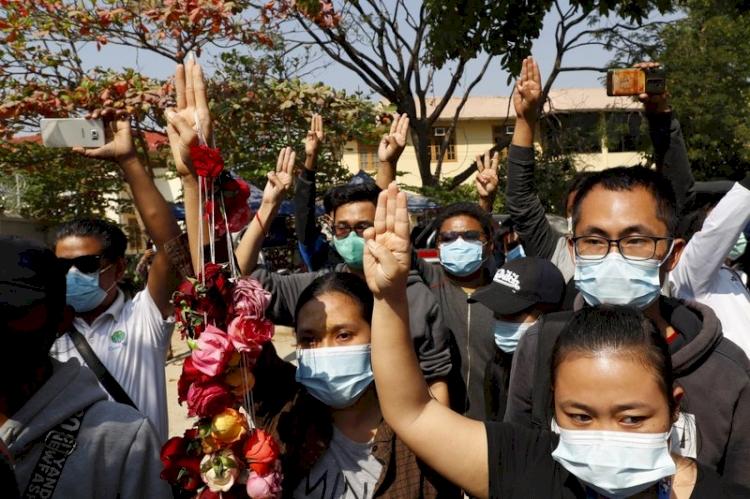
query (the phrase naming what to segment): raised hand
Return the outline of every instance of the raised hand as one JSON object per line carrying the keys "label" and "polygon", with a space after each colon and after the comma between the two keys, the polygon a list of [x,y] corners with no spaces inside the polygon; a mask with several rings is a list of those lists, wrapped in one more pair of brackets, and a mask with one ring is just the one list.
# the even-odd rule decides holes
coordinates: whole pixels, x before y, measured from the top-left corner
{"label": "raised hand", "polygon": [[[645,112],[648,114],[667,112],[671,109],[668,103],[668,93],[665,88],[665,92],[660,94],[653,94],[643,93],[638,95],[639,100],[644,104]],[[661,67],[660,62],[641,62],[636,64],[632,67],[642,69],[657,68]]]}
{"label": "raised hand", "polygon": [[365,242],[363,268],[368,286],[377,298],[386,297],[390,291],[405,289],[410,267],[410,256],[409,223],[406,196],[404,192],[399,192],[397,185],[394,181],[389,185],[388,189],[380,193],[373,227],[366,230],[364,234]]}
{"label": "raised hand", "polygon": [[391,124],[390,133],[384,136],[380,143],[378,151],[378,157],[380,162],[386,162],[395,165],[406,147],[407,135],[409,127],[409,119],[408,115],[395,113]]}
{"label": "raised hand", "polygon": [[317,163],[317,158],[324,136],[322,116],[318,114],[313,114],[311,121],[311,127],[306,138],[305,148],[306,158],[304,166],[308,170],[314,170]]}
{"label": "raised hand", "polygon": [[192,165],[190,154],[190,146],[197,145],[201,136],[209,146],[212,146],[212,124],[208,106],[204,76],[201,66],[191,59],[184,65],[177,65],[175,73],[175,81],[177,108],[167,111],[168,126],[167,130],[171,148],[177,169],[177,173],[182,177],[195,174]]}
{"label": "raised hand", "polygon": [[87,119],[99,119],[103,120],[106,140],[105,145],[94,149],[87,149],[80,147],[75,147],[71,150],[75,152],[91,158],[117,160],[136,155],[136,149],[133,140],[131,129],[130,115],[124,110],[118,110],[111,108],[97,109],[84,117]]}
{"label": "raised hand", "polygon": [[522,63],[522,69],[520,78],[516,81],[515,91],[513,95],[513,101],[517,119],[523,119],[531,124],[536,121],[537,111],[539,100],[541,96],[541,78],[539,68],[537,63],[531,56],[527,56]]}
{"label": "raised hand", "polygon": [[268,180],[263,193],[262,202],[267,204],[278,205],[285,197],[288,190],[293,183],[294,178],[293,175],[296,154],[290,146],[280,150],[275,171],[269,172],[267,176]]}
{"label": "raised hand", "polygon": [[476,155],[476,161],[478,172],[476,179],[476,186],[478,194],[482,198],[486,198],[495,197],[499,181],[498,175],[499,153],[495,152],[490,161],[489,150],[484,153],[484,160],[481,155]]}

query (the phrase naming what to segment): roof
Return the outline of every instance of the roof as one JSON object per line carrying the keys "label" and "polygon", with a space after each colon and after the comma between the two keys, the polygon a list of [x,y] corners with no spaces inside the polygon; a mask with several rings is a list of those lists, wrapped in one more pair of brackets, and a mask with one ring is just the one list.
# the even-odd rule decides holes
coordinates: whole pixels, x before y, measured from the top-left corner
{"label": "roof", "polygon": [[[612,110],[638,110],[643,107],[640,103],[629,97],[611,97],[607,96],[605,87],[591,88],[554,89],[550,91],[549,101],[545,106],[545,111],[555,113]],[[476,96],[468,98],[461,112],[459,120],[499,120],[517,117],[510,97],[493,96],[489,97]],[[451,120],[461,100],[461,97],[452,97],[441,114],[440,119]],[[427,98],[427,112],[430,113],[441,100],[438,98]]]}

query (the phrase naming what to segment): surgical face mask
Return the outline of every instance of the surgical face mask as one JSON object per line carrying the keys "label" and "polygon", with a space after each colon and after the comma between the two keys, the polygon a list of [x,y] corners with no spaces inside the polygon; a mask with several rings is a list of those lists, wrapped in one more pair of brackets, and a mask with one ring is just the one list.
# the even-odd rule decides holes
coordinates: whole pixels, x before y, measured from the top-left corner
{"label": "surgical face mask", "polygon": [[440,261],[444,268],[450,273],[457,276],[466,276],[470,275],[479,269],[484,261],[483,254],[483,243],[479,241],[468,242],[461,238],[449,243],[445,243],[440,246]]}
{"label": "surgical face mask", "polygon": [[523,246],[522,247],[521,243],[505,254],[506,261],[514,260],[518,258],[522,258],[526,256]]}
{"label": "surgical face mask", "polygon": [[363,267],[364,238],[357,235],[355,231],[351,231],[347,237],[343,238],[334,237],[334,245],[337,251],[345,261],[347,265],[355,269],[361,270]]}
{"label": "surgical face mask", "polygon": [[112,266],[110,265],[102,269],[90,274],[83,273],[75,267],[71,267],[68,271],[66,277],[66,302],[74,309],[76,313],[84,313],[93,310],[103,303],[108,293],[117,283],[113,283],[106,291],[99,286],[99,278],[100,274]]}
{"label": "surgical face mask", "polygon": [[[560,433],[560,442],[552,454],[553,459],[593,490],[611,499],[623,499],[630,497],[675,474],[676,470],[675,464],[669,453],[669,433],[645,433],[606,431],[568,430],[560,428],[553,423],[553,431]],[[664,487],[660,486],[659,497],[669,497],[669,486]],[[667,493],[662,492],[663,487]]]}
{"label": "surgical face mask", "polygon": [[740,233],[739,237],[736,243],[730,252],[728,258],[733,261],[741,257],[745,252],[747,244],[747,240],[744,233]]}
{"label": "surgical face mask", "polygon": [[518,343],[528,329],[536,323],[536,321],[528,323],[517,323],[499,320],[496,319],[494,326],[494,336],[496,345],[503,351],[507,353],[514,353]]}
{"label": "surgical face mask", "polygon": [[298,367],[296,373],[296,380],[307,388],[313,396],[328,406],[339,409],[352,406],[374,379],[371,367],[370,344],[352,346],[303,349],[298,349],[297,354]]}
{"label": "surgical face mask", "polygon": [[659,271],[663,261],[651,259],[642,261],[634,261],[625,259],[621,254],[614,252],[599,260],[588,260],[576,257],[574,280],[576,287],[581,293],[586,303],[592,306],[604,304],[627,305],[640,309],[644,309],[660,296],[661,288]]}

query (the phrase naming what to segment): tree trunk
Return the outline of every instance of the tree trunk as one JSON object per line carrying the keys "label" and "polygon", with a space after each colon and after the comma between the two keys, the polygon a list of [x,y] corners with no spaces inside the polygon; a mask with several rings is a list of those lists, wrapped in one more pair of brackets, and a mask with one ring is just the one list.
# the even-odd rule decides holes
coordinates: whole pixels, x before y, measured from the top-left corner
{"label": "tree trunk", "polygon": [[418,165],[419,172],[422,183],[422,187],[433,187],[438,185],[438,180],[433,174],[431,168],[431,161],[429,153],[429,149],[430,143],[426,128],[423,122],[412,121],[411,134],[412,142],[414,147]]}

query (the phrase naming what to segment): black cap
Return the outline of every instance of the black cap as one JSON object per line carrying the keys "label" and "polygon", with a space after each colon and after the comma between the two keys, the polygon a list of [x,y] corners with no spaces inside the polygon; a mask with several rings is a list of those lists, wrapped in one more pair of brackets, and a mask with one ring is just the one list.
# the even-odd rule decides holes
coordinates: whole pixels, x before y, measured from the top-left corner
{"label": "black cap", "polygon": [[559,269],[548,260],[532,257],[523,257],[506,262],[496,273],[491,284],[476,292],[468,301],[481,303],[499,315],[512,315],[538,304],[560,306],[563,300],[566,286],[564,278]]}
{"label": "black cap", "polygon": [[0,236],[0,306],[8,307],[24,307],[52,297],[56,294],[64,293],[64,274],[54,253],[39,243],[34,241],[14,236]]}

